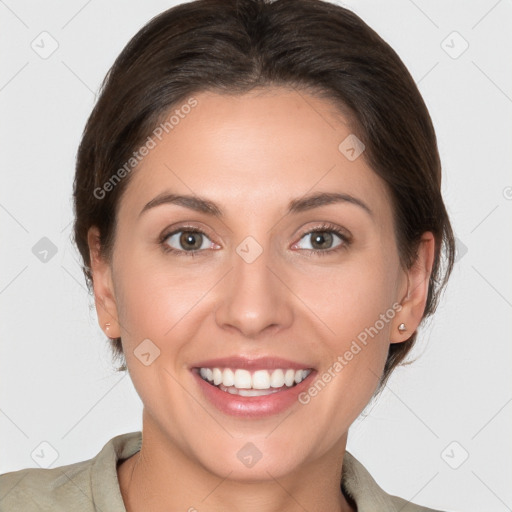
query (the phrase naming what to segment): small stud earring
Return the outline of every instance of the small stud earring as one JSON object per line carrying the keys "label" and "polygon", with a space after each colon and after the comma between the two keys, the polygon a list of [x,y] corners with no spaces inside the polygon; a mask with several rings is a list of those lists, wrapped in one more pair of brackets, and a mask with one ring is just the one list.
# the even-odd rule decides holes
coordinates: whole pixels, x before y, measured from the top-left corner
{"label": "small stud earring", "polygon": [[401,323],[398,327],[398,331],[401,333],[405,332],[406,330],[406,325],[403,323]]}

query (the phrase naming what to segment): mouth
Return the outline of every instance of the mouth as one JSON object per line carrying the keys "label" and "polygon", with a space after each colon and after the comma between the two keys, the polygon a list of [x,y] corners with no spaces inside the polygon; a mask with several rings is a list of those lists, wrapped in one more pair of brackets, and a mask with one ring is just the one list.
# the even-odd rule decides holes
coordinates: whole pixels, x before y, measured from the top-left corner
{"label": "mouth", "polygon": [[237,357],[205,361],[196,364],[190,368],[206,400],[223,413],[240,417],[253,418],[272,415],[283,411],[298,402],[298,395],[307,388],[317,372],[314,368],[306,364],[275,358],[248,359]]}
{"label": "mouth", "polygon": [[299,384],[308,377],[312,370],[311,368],[298,369],[288,368],[278,368],[270,370],[264,369],[252,371],[240,368],[203,367],[193,369],[204,381],[224,392],[245,397],[249,397],[264,396],[283,391],[293,387]]}

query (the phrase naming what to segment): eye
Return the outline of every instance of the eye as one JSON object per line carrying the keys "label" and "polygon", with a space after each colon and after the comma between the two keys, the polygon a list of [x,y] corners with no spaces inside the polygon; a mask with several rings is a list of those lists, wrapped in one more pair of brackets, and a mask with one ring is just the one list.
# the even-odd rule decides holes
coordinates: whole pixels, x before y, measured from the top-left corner
{"label": "eye", "polygon": [[[183,227],[162,235],[160,239],[160,243],[164,251],[173,253],[180,256],[194,256],[208,249],[212,249],[215,244],[210,239],[204,232],[197,228],[193,227]],[[314,254],[323,255],[329,254],[347,248],[351,242],[351,236],[346,233],[341,229],[332,224],[323,224],[303,234],[300,240],[306,240],[310,240],[306,247],[300,246],[300,241],[292,247],[302,249]]]}
{"label": "eye", "polygon": [[183,229],[173,231],[162,236],[161,242],[165,251],[170,252],[193,256],[195,252],[211,248],[212,244],[211,240],[201,231],[197,229],[187,228],[188,229],[182,228]]}
{"label": "eye", "polygon": [[335,226],[329,224],[325,224],[305,233],[301,238],[307,241],[306,246],[300,246],[300,241],[294,245],[294,248],[304,249],[317,254],[322,254],[331,253],[344,248],[349,245],[350,241],[349,236]]}

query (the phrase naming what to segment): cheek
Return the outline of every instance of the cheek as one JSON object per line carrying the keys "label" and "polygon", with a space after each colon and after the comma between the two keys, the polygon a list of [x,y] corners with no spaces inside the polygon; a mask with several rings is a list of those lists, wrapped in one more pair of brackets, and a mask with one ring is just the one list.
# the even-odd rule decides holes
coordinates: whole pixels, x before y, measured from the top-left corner
{"label": "cheek", "polygon": [[160,263],[154,264],[149,258],[135,256],[124,261],[117,274],[119,285],[118,313],[127,339],[134,341],[139,338],[150,338],[161,339],[169,335],[175,325],[187,316],[204,294],[215,282],[212,276],[199,266],[188,268],[178,265],[164,264]]}
{"label": "cheek", "polygon": [[[396,266],[390,266],[384,259],[359,257],[336,266],[312,268],[306,277],[297,278],[293,289],[297,296],[301,297],[311,310],[324,324],[341,349],[348,339],[355,339],[360,333],[373,326],[380,319],[382,314],[386,314],[390,317],[394,316],[393,304],[396,299]],[[379,331],[386,337],[389,333],[390,321],[384,323],[378,322]]]}
{"label": "cheek", "polygon": [[[328,286],[303,286],[300,292],[305,302],[314,306],[314,313],[318,315],[326,328],[318,331],[325,333],[315,341],[315,352],[324,354],[322,367],[316,379],[300,398],[301,403],[310,408],[311,415],[327,418],[337,427],[329,431],[331,436],[336,436],[340,429],[347,429],[365,407],[377,387],[379,378],[382,373],[389,349],[389,336],[391,323],[396,314],[392,282],[377,261],[372,268],[365,264],[360,268],[343,269],[338,272],[331,272]],[[318,278],[325,277],[316,272],[311,275],[319,282]],[[325,441],[326,448],[332,439],[327,435]]]}

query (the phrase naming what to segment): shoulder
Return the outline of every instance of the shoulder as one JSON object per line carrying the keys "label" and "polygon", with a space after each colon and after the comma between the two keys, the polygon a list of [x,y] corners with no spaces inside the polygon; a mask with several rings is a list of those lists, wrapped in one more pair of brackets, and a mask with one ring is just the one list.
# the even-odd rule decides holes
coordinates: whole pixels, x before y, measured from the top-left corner
{"label": "shoulder", "polygon": [[350,452],[346,451],[343,461],[341,486],[344,493],[352,498],[357,505],[358,511],[368,511],[385,510],[389,512],[442,512],[442,511],[415,504],[403,498],[386,493],[377,483],[365,467]]}
{"label": "shoulder", "polygon": [[400,497],[391,495],[388,495],[396,510],[396,511],[407,512],[444,512],[439,510],[426,507],[421,505],[415,504]]}
{"label": "shoulder", "polygon": [[27,512],[46,510],[53,510],[57,511],[64,510],[72,504],[76,504],[82,506],[76,510],[91,510],[90,505],[87,509],[83,506],[87,497],[91,495],[90,486],[90,470],[92,463],[92,459],[87,461],[51,469],[31,468],[7,473],[0,476],[0,508],[1,512],[20,510]]}
{"label": "shoulder", "polygon": [[50,469],[32,468],[6,473],[0,476],[0,512],[20,511],[29,512],[43,511],[66,512],[70,510],[84,512],[100,510],[107,510],[114,512],[125,512],[117,478],[117,461],[128,457],[140,448],[141,432],[118,435],[108,441],[96,456],[87,460]]}

